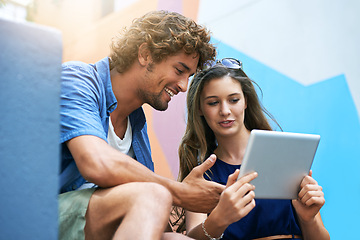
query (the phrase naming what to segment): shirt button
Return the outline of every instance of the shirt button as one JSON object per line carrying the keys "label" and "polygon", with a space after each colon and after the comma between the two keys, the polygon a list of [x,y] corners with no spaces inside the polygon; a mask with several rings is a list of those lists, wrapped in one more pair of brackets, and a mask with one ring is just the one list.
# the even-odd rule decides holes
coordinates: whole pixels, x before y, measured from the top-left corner
{"label": "shirt button", "polygon": [[72,187],[72,191],[73,190],[77,189],[77,185],[75,183]]}

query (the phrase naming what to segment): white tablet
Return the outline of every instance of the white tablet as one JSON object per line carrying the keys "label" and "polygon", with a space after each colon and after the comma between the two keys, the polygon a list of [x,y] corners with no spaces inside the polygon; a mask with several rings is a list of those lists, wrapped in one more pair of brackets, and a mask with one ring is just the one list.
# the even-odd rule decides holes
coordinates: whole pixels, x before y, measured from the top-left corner
{"label": "white tablet", "polygon": [[259,130],[252,130],[250,136],[240,170],[239,178],[248,173],[255,171],[258,173],[258,177],[251,182],[255,187],[255,198],[260,199],[296,199],[300,188],[300,184],[304,176],[308,175],[320,140],[320,135],[294,133]]}

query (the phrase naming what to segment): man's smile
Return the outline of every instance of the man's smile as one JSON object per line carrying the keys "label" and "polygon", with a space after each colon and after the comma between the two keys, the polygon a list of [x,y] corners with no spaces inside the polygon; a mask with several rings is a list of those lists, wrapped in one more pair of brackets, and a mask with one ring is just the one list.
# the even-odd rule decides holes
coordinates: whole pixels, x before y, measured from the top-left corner
{"label": "man's smile", "polygon": [[166,94],[167,92],[169,96],[172,97],[176,94],[175,93],[166,87],[164,88],[166,92]]}

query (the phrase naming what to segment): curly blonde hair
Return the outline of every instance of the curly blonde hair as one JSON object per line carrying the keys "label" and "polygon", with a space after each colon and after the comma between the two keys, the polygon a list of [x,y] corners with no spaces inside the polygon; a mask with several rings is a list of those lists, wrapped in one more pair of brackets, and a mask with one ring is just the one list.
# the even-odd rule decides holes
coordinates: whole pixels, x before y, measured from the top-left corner
{"label": "curly blonde hair", "polygon": [[118,72],[125,72],[134,62],[138,55],[138,50],[141,44],[146,43],[149,49],[152,58],[155,63],[162,61],[166,57],[177,54],[179,51],[184,50],[186,54],[198,53],[199,59],[197,70],[201,70],[205,64],[215,59],[216,51],[214,45],[210,43],[210,33],[205,27],[198,24],[194,21],[178,13],[165,11],[160,11],[150,12],[139,18],[135,19],[129,29],[125,28],[118,36],[114,38],[111,46],[112,52],[110,55],[110,69],[116,68]]}

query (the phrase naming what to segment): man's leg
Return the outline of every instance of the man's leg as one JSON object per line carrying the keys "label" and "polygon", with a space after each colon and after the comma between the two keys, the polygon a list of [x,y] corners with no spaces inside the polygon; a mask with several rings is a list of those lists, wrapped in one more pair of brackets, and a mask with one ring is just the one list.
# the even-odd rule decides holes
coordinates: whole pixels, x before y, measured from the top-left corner
{"label": "man's leg", "polygon": [[180,233],[171,232],[168,232],[164,233],[162,238],[160,239],[163,240],[189,240],[194,238],[190,238],[185,235]]}
{"label": "man's leg", "polygon": [[163,186],[153,183],[128,183],[111,188],[96,190],[91,197],[86,215],[85,236],[86,240],[99,239],[133,239],[131,240],[139,239],[143,240],[150,239],[152,240],[161,238],[169,218],[170,209],[172,204],[172,197],[169,191]]}

